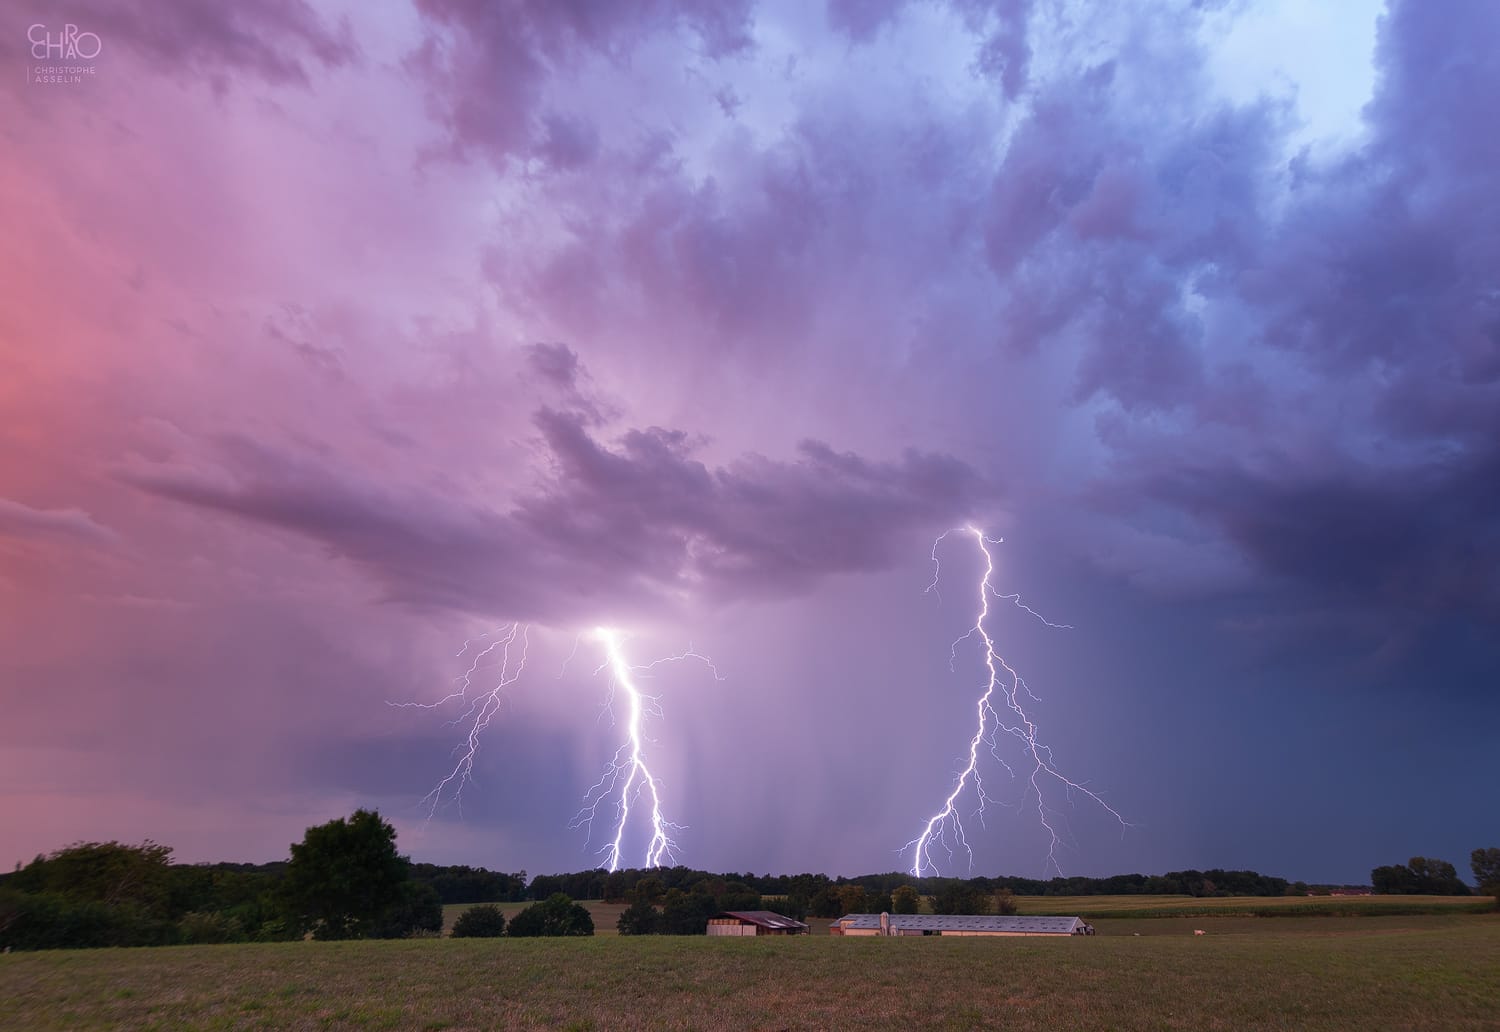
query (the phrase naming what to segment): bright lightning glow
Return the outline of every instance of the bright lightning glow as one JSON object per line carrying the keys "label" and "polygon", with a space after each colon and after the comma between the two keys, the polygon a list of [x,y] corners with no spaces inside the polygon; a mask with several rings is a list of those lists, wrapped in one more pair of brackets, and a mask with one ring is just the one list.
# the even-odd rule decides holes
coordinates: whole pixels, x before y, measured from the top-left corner
{"label": "bright lightning glow", "polygon": [[629,709],[625,723],[626,738],[597,781],[585,795],[584,805],[574,820],[574,826],[592,828],[600,806],[607,800],[615,800],[615,821],[613,837],[601,851],[606,869],[616,871],[622,862],[624,838],[635,802],[649,812],[650,835],[642,865],[649,868],[676,861],[677,844],[670,835],[681,827],[664,818],[661,806],[661,784],[647,763],[642,725],[647,714],[660,716],[659,697],[643,693],[635,678],[663,663],[693,658],[706,663],[716,679],[723,680],[710,660],[692,650],[636,668],[624,658],[619,632],[600,627],[594,634],[603,644],[607,658],[598,670],[610,670],[611,703],[616,692],[623,692]]}
{"label": "bright lightning glow", "polygon": [[[1044,785],[1059,784],[1071,800],[1075,791],[1093,800],[1126,828],[1130,825],[1094,791],[1066,777],[1057,770],[1050,747],[1038,740],[1036,723],[1028,716],[1021,695],[1037,700],[1015,670],[1002,658],[986,625],[991,597],[1010,602],[1053,629],[1069,627],[1047,621],[1013,594],[1001,594],[993,583],[994,562],[990,547],[1003,539],[987,539],[979,529],[967,525],[962,531],[973,536],[986,565],[978,586],[978,607],[973,627],[953,643],[950,655],[950,669],[956,661],[959,644],[978,637],[988,678],[976,705],[977,728],[968,745],[967,760],[942,806],[927,820],[920,835],[902,848],[913,850],[911,872],[916,878],[938,870],[931,851],[937,844],[952,858],[955,845],[965,850],[971,870],[974,858],[959,811],[959,801],[972,781],[977,806],[973,814],[983,822],[986,805],[993,800],[987,794],[979,768],[981,748],[985,748],[1014,778],[1016,772],[999,755],[999,734],[1009,735],[1019,741],[1030,768],[1025,798],[1034,797],[1038,819],[1050,838],[1047,867],[1063,874],[1056,855],[1063,841],[1054,823],[1061,816],[1047,806]],[[927,591],[936,591],[940,570],[938,547],[952,530],[938,537],[933,546],[934,578]],[[1004,720],[996,706],[997,693],[1008,715]]]}
{"label": "bright lightning glow", "polygon": [[[637,681],[662,664],[692,659],[705,663],[716,680],[725,680],[709,658],[691,649],[638,667],[626,661],[620,633],[602,627],[592,634],[603,646],[606,658],[595,672],[610,671],[610,688],[605,710],[612,712],[615,693],[623,693],[627,704],[626,737],[598,780],[586,793],[583,807],[570,826],[591,829],[601,806],[612,800],[616,818],[610,842],[600,852],[609,871],[617,870],[623,858],[625,834],[636,806],[649,813],[651,835],[644,855],[646,868],[675,861],[677,845],[670,833],[681,829],[662,814],[661,782],[648,765],[643,727],[647,716],[660,716],[659,697],[642,692]],[[455,765],[423,799],[429,821],[446,801],[462,810],[462,789],[471,782],[482,736],[503,704],[505,690],[522,676],[528,658],[529,628],[517,622],[508,627],[467,640],[457,654],[461,658],[474,649],[473,659],[452,692],[433,703],[404,702],[387,704],[403,708],[435,709],[454,702],[467,704],[463,712],[447,725],[464,725],[465,739],[454,749]],[[498,675],[488,689],[475,689],[481,673],[498,668]],[[584,637],[579,635],[558,677],[562,676]]]}

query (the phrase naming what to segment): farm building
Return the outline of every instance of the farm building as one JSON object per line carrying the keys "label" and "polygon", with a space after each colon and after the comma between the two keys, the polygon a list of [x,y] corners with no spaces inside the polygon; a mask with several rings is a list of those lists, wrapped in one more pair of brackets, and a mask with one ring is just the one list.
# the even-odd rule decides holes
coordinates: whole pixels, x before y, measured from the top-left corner
{"label": "farm building", "polygon": [[707,934],[711,936],[743,936],[807,934],[809,929],[806,924],[770,911],[746,911],[742,912],[722,912],[709,920]]}
{"label": "farm building", "polygon": [[849,914],[834,921],[829,930],[832,935],[859,936],[908,936],[931,935],[960,936],[1058,936],[1094,934],[1094,928],[1077,917],[892,914]]}

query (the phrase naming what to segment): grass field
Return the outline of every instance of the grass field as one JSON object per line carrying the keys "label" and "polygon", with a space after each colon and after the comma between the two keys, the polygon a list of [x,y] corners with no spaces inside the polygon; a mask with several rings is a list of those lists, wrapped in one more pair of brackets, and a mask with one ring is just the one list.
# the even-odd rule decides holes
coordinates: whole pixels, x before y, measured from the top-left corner
{"label": "grass field", "polygon": [[[475,1029],[498,1028],[628,1029],[901,1029],[1406,1029],[1451,1032],[1500,1028],[1500,915],[1454,914],[1440,916],[1120,919],[1108,921],[1099,936],[1062,939],[843,939],[825,936],[738,939],[604,937],[561,940],[417,940],[392,942],[312,943],[48,952],[0,956],[0,1029]],[[1154,929],[1154,934],[1130,935],[1132,925]]]}

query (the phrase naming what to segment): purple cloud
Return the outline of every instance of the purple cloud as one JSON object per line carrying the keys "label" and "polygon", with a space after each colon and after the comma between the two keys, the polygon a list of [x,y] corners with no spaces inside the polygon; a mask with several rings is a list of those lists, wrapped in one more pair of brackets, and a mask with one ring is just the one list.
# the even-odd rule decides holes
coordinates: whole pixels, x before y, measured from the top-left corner
{"label": "purple cloud", "polygon": [[330,26],[305,0],[256,0],[244,3],[222,4],[185,0],[146,3],[79,0],[66,6],[66,19],[99,36],[106,61],[118,47],[131,51],[156,72],[179,78],[208,77],[221,92],[232,75],[243,74],[274,84],[310,85],[310,68],[336,68],[356,60],[360,51],[351,25],[346,19]]}
{"label": "purple cloud", "polygon": [[98,544],[109,544],[118,539],[115,532],[94,520],[89,514],[76,508],[56,509],[40,509],[0,496],[0,536],[29,537],[37,536],[70,539]]}
{"label": "purple cloud", "polygon": [[721,4],[708,0],[633,0],[627,3],[598,4],[580,1],[517,0],[496,4],[462,0],[419,0],[418,5],[430,31],[408,58],[408,67],[424,82],[435,118],[444,126],[453,155],[479,154],[498,164],[537,147],[559,169],[584,163],[598,144],[587,121],[541,115],[537,108],[554,69],[572,67],[585,56],[624,53],[649,34],[687,30],[714,59],[741,51],[749,46],[749,2]]}
{"label": "purple cloud", "polygon": [[307,456],[277,453],[235,436],[218,441],[222,466],[210,474],[163,470],[125,473],[127,481],[156,496],[304,535],[323,544],[330,556],[350,560],[382,585],[386,598],[420,607],[440,607],[504,617],[567,623],[698,604],[798,595],[830,575],[883,570],[930,533],[965,517],[992,494],[968,466],[948,456],[909,451],[897,462],[874,462],[809,441],[789,463],[751,455],[716,469],[695,458],[695,444],[684,432],[654,428],[627,431],[613,448],[600,444],[579,413],[544,409],[534,417],[549,475],[504,512],[463,505],[426,493],[388,488],[372,477]]}

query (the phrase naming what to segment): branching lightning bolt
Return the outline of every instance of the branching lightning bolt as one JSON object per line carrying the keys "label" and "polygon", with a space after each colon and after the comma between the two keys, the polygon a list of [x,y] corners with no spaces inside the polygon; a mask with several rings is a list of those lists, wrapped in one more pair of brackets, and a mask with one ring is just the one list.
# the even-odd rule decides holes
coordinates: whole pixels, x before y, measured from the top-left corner
{"label": "branching lightning bolt", "polygon": [[[617,631],[600,628],[593,635],[602,645],[606,657],[595,672],[610,671],[610,691],[604,709],[612,714],[616,693],[623,693],[628,707],[625,740],[605,767],[604,773],[585,795],[584,805],[570,825],[591,830],[602,805],[612,800],[616,818],[610,842],[600,852],[609,871],[617,870],[623,860],[625,832],[637,803],[649,810],[651,836],[646,849],[644,866],[653,867],[675,861],[677,845],[670,834],[681,827],[667,820],[662,811],[661,782],[648,765],[643,727],[648,715],[660,715],[659,698],[641,691],[637,680],[663,664],[693,659],[705,664],[716,680],[724,680],[710,658],[691,649],[644,665],[631,665],[624,656],[622,637]],[[467,670],[456,679],[457,688],[435,702],[388,702],[392,707],[434,709],[453,703],[464,704],[463,712],[447,724],[465,726],[464,740],[454,749],[455,765],[422,800],[429,821],[446,802],[461,808],[463,788],[471,782],[483,734],[503,704],[505,690],[523,676],[529,652],[529,627],[518,622],[465,641],[457,657],[474,652]],[[476,687],[482,673],[498,669],[498,675],[488,688]],[[562,677],[583,640],[579,634],[558,676]]]}
{"label": "branching lightning bolt", "polygon": [[[455,748],[456,762],[453,768],[422,801],[427,807],[429,822],[446,796],[461,809],[463,786],[472,782],[472,774],[482,735],[503,702],[503,691],[520,677],[525,667],[529,645],[529,628],[515,622],[505,631],[498,631],[467,640],[458,654],[460,658],[479,640],[493,636],[494,640],[476,652],[469,668],[458,680],[458,689],[434,703],[387,703],[400,708],[434,709],[454,701],[465,701],[469,704],[461,715],[449,722],[449,726],[466,724],[467,733],[463,742]],[[478,691],[471,699],[469,695],[483,660],[499,650],[499,676],[490,689]],[[512,648],[520,640],[519,657],[512,671]]]}
{"label": "branching lightning bolt", "polygon": [[[972,870],[973,856],[959,810],[959,801],[972,781],[977,806],[973,814],[983,823],[985,808],[990,802],[979,767],[981,749],[985,749],[1015,778],[1015,770],[1000,757],[998,735],[1005,734],[1018,740],[1030,766],[1026,796],[1034,796],[1038,818],[1050,837],[1046,867],[1063,874],[1056,854],[1063,841],[1054,823],[1061,816],[1047,806],[1043,788],[1045,783],[1059,782],[1071,800],[1075,791],[1093,800],[1126,828],[1130,824],[1095,792],[1058,772],[1050,747],[1038,740],[1036,723],[1028,715],[1021,695],[1037,700],[1018,673],[1001,656],[987,627],[991,598],[1008,601],[1052,628],[1069,629],[1069,625],[1051,623],[1023,603],[1018,594],[1003,594],[994,586],[994,560],[989,547],[1002,539],[987,539],[979,529],[967,525],[962,532],[972,535],[984,559],[985,569],[979,584],[979,600],[974,626],[952,644],[949,668],[955,666],[959,645],[978,637],[988,678],[976,705],[977,728],[969,743],[966,762],[940,808],[927,820],[920,835],[901,849],[912,851],[911,873],[917,877],[938,870],[931,851],[936,844],[952,858],[955,846],[964,849]],[[936,538],[931,554],[935,573],[926,591],[935,592],[941,570],[937,549],[951,531]],[[996,694],[1010,716],[1004,720],[996,706]]]}
{"label": "branching lightning bolt", "polygon": [[686,652],[641,666],[632,666],[624,656],[619,633],[602,627],[595,632],[605,650],[606,658],[595,673],[609,669],[611,689],[606,705],[611,707],[616,692],[624,692],[628,708],[625,724],[626,738],[595,783],[585,795],[583,807],[575,817],[572,826],[592,829],[599,807],[609,800],[614,800],[615,820],[613,837],[600,851],[604,867],[613,872],[619,869],[623,856],[623,840],[636,802],[649,809],[650,837],[646,848],[643,867],[655,867],[675,861],[677,844],[670,835],[681,828],[662,815],[661,784],[648,765],[642,727],[647,714],[660,716],[659,697],[641,691],[636,677],[664,663],[693,659],[706,663],[716,680],[723,680],[711,660],[689,648]]}

